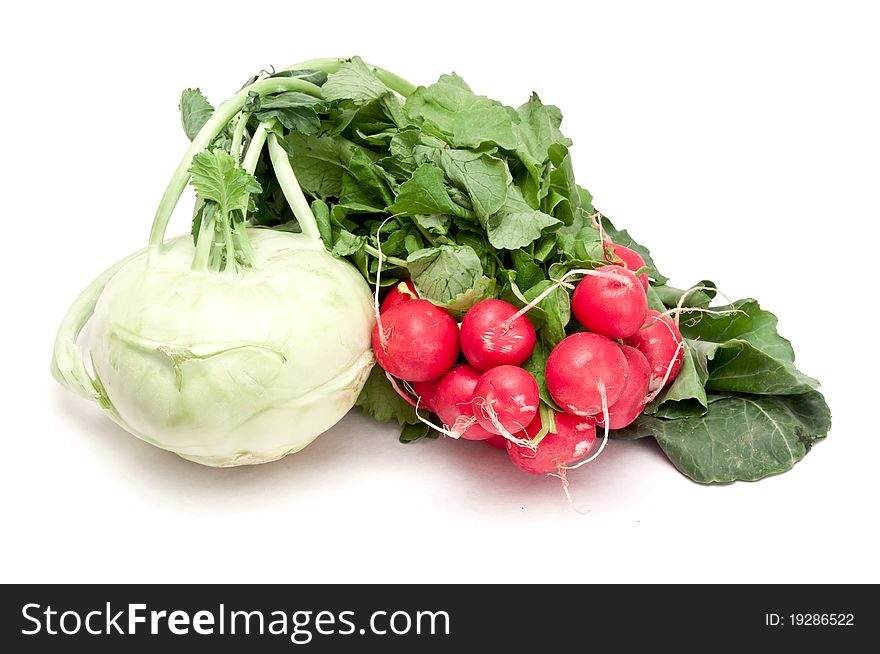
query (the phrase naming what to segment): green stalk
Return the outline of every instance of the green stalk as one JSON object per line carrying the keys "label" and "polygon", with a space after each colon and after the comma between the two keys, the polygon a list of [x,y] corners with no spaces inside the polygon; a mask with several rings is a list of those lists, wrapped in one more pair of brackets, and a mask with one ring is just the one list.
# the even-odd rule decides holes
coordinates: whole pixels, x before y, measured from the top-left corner
{"label": "green stalk", "polygon": [[242,162],[242,166],[247,173],[254,174],[259,158],[268,136],[268,131],[271,126],[271,122],[261,122],[258,126],[252,138],[249,146]]}
{"label": "green stalk", "polygon": [[[417,87],[408,81],[390,71],[365,62],[366,64],[382,82],[392,90],[405,98],[411,94]],[[298,63],[281,70],[317,70],[330,74],[338,71],[341,66],[349,60],[343,58],[319,58]]]}
{"label": "green stalk", "polygon": [[86,369],[82,353],[77,345],[77,340],[86,323],[92,315],[99,297],[108,283],[118,271],[128,263],[144,254],[144,250],[140,250],[115,264],[102,273],[81,293],[68,310],[59,327],[56,338],[51,365],[51,371],[56,380],[70,390],[84,397],[101,402],[109,410],[109,402],[104,395],[101,385]]}
{"label": "green stalk", "polygon": [[189,180],[189,170],[194,156],[209,146],[211,142],[231,119],[240,111],[247,99],[250,92],[255,92],[263,95],[293,90],[303,92],[316,97],[321,97],[320,87],[300,79],[292,78],[272,78],[258,81],[244,88],[219,106],[193,140],[174,173],[158,206],[152,226],[149,241],[151,258],[155,256],[154,251],[161,246],[168,223],[175,207]]}
{"label": "green stalk", "polygon": [[241,150],[243,137],[246,125],[250,116],[248,112],[243,111],[239,113],[233,133],[232,141],[230,147],[230,153],[235,159],[236,163],[240,163],[242,158],[242,154]]}
{"label": "green stalk", "polygon": [[[390,256],[383,253],[382,258],[390,264],[397,266],[406,268],[408,264],[406,260],[401,259],[397,257]],[[379,250],[376,248],[368,244],[364,244],[363,249],[368,253],[377,258],[379,255]]]}
{"label": "green stalk", "polygon": [[278,142],[275,132],[269,134],[269,152],[273,168],[283,194],[291,208],[301,228],[303,234],[313,240],[323,248],[323,243],[321,239],[316,220],[296,178],[295,174],[292,168],[286,151]]}
{"label": "green stalk", "polygon": [[199,232],[198,240],[191,268],[194,271],[207,272],[210,253],[211,253],[214,227],[213,215],[209,221],[202,220]]}

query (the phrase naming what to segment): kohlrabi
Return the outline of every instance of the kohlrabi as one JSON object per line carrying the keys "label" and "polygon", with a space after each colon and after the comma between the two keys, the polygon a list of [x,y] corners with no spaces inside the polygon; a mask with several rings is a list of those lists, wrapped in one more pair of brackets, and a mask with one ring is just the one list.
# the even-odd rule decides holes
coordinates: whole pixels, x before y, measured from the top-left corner
{"label": "kohlrabi", "polygon": [[[353,406],[374,362],[369,342],[375,319],[369,286],[355,267],[325,250],[315,218],[299,186],[281,139],[290,119],[306,130],[324,105],[319,85],[327,75],[313,71],[289,71],[252,82],[215,111],[192,112],[199,131],[185,124],[193,142],[174,175],[156,213],[148,247],[115,265],[91,284],[70,309],[58,332],[52,365],[54,376],[70,389],[98,402],[119,425],[147,442],[203,464],[221,466],[267,462],[299,450],[339,420]],[[298,224],[298,233],[249,227],[247,215],[255,209],[250,195],[262,192],[253,174],[267,143],[275,178]],[[190,179],[198,194],[192,235],[164,240],[167,224],[185,186]],[[89,325],[88,367],[76,342],[87,321]]]}

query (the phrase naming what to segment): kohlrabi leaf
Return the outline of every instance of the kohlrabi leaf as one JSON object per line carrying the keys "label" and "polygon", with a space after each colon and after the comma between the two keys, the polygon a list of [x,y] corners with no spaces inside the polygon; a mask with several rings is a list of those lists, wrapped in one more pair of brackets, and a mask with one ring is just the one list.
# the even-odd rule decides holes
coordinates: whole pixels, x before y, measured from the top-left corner
{"label": "kohlrabi leaf", "polygon": [[379,80],[368,66],[358,57],[353,57],[350,61],[343,63],[338,71],[329,76],[322,89],[323,96],[327,101],[350,100],[358,103],[362,103],[377,99],[387,93],[389,89]]}
{"label": "kohlrabi leaf", "polygon": [[324,71],[308,70],[284,70],[273,73],[268,76],[270,78],[298,78],[321,87],[327,80],[327,75]]}
{"label": "kohlrabi leaf", "polygon": [[194,158],[190,170],[192,184],[202,199],[216,202],[221,212],[226,215],[233,211],[239,211],[243,214],[247,210],[249,193],[261,193],[261,185],[254,176],[249,174],[237,164],[233,156],[221,149],[199,152]]}
{"label": "kohlrabi leaf", "polygon": [[670,420],[643,415],[630,427],[614,434],[625,438],[653,435],[674,465],[689,478],[701,483],[725,483],[738,480],[753,481],[788,470],[805,455],[816,441],[825,437],[831,425],[830,411],[822,395],[814,391],[805,394],[786,396],[764,396],[743,394],[712,397],[705,415]]}
{"label": "kohlrabi leaf", "polygon": [[290,160],[298,181],[305,192],[317,198],[339,197],[342,189],[342,176],[346,170],[351,157],[351,148],[345,141],[324,136],[314,136],[292,132],[285,137],[284,141],[291,156]]}
{"label": "kohlrabi leaf", "polygon": [[214,109],[199,89],[187,89],[182,92],[179,107],[181,114],[181,122],[185,133],[188,139],[192,141],[213,113]]}
{"label": "kohlrabi leaf", "polygon": [[304,134],[314,134],[318,132],[320,127],[320,120],[319,113],[327,111],[327,105],[323,100],[302,92],[294,91],[286,91],[273,95],[263,96],[252,94],[245,106],[245,110],[252,112],[259,121],[269,121],[276,118],[287,130]]}

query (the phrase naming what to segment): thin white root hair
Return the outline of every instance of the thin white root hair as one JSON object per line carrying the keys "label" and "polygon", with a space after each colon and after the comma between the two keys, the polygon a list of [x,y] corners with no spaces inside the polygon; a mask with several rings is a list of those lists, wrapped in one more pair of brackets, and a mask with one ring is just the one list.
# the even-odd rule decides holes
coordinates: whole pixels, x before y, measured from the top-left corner
{"label": "thin white root hair", "polygon": [[600,242],[603,248],[603,257],[604,255],[605,232],[602,223],[602,216],[599,212],[595,212],[589,216],[590,219],[593,226],[598,230],[600,238]]}
{"label": "thin white root hair", "polygon": [[490,421],[492,425],[499,433],[499,434],[509,441],[533,451],[537,451],[537,445],[534,444],[531,439],[525,439],[519,438],[510,433],[502,424],[499,419],[497,413],[491,405],[491,404],[480,397],[481,401],[478,407],[486,418]]}
{"label": "thin white root hair", "polygon": [[397,394],[411,405],[416,407],[418,403],[417,401],[413,401],[411,397],[400,388],[395,378],[391,374],[386,371],[385,375],[388,380]]}
{"label": "thin white root hair", "polygon": [[591,509],[590,505],[584,504],[579,507],[575,507],[569,488],[569,482],[566,476],[566,469],[561,465],[557,467],[557,473],[548,473],[548,476],[554,477],[560,479],[563,491],[566,497],[570,507],[580,515],[587,515]]}
{"label": "thin white root hair", "polygon": [[438,432],[451,437],[455,439],[459,439],[464,430],[476,421],[475,419],[456,432],[455,425],[451,431],[445,428],[437,425],[421,415],[419,411],[421,402],[421,396],[417,394],[409,382],[404,381],[404,385],[409,392],[416,396],[415,402],[400,389],[395,379],[390,374],[386,372],[386,376],[389,380],[393,388],[405,399],[414,406],[416,416],[419,421]]}
{"label": "thin white root hair", "polygon": [[680,318],[681,314],[695,313],[702,314],[706,314],[716,316],[720,316],[737,314],[748,315],[745,311],[738,309],[721,310],[719,309],[706,309],[698,307],[675,307],[664,312],[657,317],[666,316],[674,319],[676,326],[680,326]]}
{"label": "thin white root hair", "polygon": [[608,441],[610,431],[609,426],[610,418],[608,410],[607,395],[604,383],[600,381],[598,388],[600,393],[602,404],[602,412],[604,424],[604,434],[600,446],[596,452],[588,458],[571,466],[559,466],[560,470],[569,470],[576,469],[591,462],[599,457],[602,453]]}
{"label": "thin white root hair", "polygon": [[714,292],[716,296],[720,297],[728,303],[726,304],[733,307],[733,302],[725,294],[714,287],[712,287],[697,285],[686,290],[680,297],[675,309],[675,323],[677,327],[679,324],[679,315],[682,311],[685,299],[690,295],[696,292]]}
{"label": "thin white root hair", "polygon": [[378,257],[374,296],[374,313],[377,324],[380,344],[384,351],[387,347],[387,336],[383,327],[381,318],[379,297],[380,291],[380,280],[382,269],[384,256],[381,245],[380,232],[382,228],[393,216],[388,216],[378,227],[376,233],[376,241],[378,253]]}

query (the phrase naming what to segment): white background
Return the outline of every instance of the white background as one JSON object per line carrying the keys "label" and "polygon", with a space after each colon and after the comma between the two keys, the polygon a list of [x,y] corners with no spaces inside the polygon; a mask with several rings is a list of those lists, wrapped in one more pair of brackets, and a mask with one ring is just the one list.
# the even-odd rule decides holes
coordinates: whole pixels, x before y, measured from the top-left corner
{"label": "white background", "polygon": [[[3,582],[312,581],[469,581],[878,582],[877,263],[880,163],[880,11],[874,2],[604,3],[422,3],[263,2],[254,3],[12,3],[4,9],[0,55],[2,71],[3,314],[2,436],[0,578]],[[252,72],[309,58],[356,54],[423,84],[455,69],[478,91],[516,106],[533,90],[563,109],[580,183],[593,191],[597,207],[651,248],[660,267],[679,286],[710,277],[732,297],[754,296],[780,316],[780,331],[794,342],[802,370],[821,379],[835,418],[832,434],[788,474],[750,484],[703,488],[677,473],[653,442],[612,443],[598,461],[570,475],[575,502],[592,507],[586,516],[571,511],[556,480],[522,474],[501,453],[478,443],[442,441],[400,446],[394,429],[353,413],[300,454],[266,466],[221,470],[204,468],[142,443],[115,426],[94,406],[61,390],[47,372],[54,331],[69,303],[98,272],[146,243],[152,212],[186,145],[176,107],[181,88],[199,85],[215,103],[232,94]],[[188,206],[179,213],[172,231],[185,231]]]}

